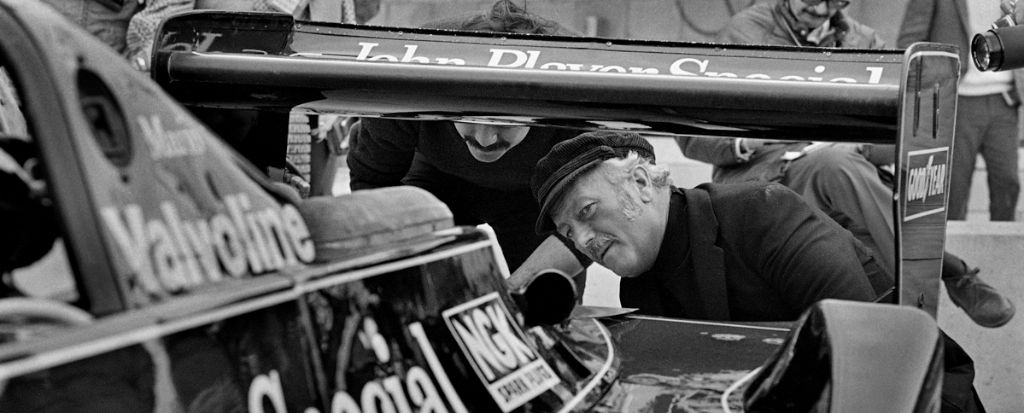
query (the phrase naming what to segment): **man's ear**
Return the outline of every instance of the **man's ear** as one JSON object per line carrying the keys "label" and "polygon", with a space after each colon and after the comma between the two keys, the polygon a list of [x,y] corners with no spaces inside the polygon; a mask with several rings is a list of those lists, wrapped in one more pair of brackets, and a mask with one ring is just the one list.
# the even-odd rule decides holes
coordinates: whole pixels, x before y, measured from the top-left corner
{"label": "man's ear", "polygon": [[643,165],[634,165],[630,171],[630,179],[636,186],[641,200],[648,202],[653,200],[654,188],[649,171]]}

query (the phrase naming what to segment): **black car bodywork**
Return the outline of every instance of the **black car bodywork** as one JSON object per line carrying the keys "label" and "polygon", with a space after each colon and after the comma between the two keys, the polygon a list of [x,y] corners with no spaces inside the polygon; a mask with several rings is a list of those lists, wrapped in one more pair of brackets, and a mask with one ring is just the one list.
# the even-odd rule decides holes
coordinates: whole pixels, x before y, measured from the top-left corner
{"label": "black car bodywork", "polygon": [[[899,283],[898,303],[935,311],[945,225],[945,193],[958,69],[955,53],[943,46],[922,45],[903,51],[830,51],[480,34],[303,23],[286,16],[251,13],[188,13],[164,22],[153,58],[153,82],[80,30],[30,0],[4,0],[0,2],[0,62],[14,81],[45,176],[68,265],[57,276],[70,277],[71,296],[0,298],[4,342],[0,342],[0,411],[249,411],[258,412],[481,411],[720,411],[722,391],[774,353],[787,335],[788,325],[727,324],[633,316],[610,319],[576,318],[552,325],[525,326],[520,306],[503,284],[508,272],[488,231],[435,222],[427,231],[339,259],[321,260],[302,204],[281,193],[260,171],[279,161],[288,110],[419,119],[461,119],[583,129],[627,129],[646,133],[869,142],[896,144]],[[259,126],[232,142],[250,144],[232,150],[188,110],[205,114],[240,110],[254,112]],[[724,404],[740,406],[737,394]]]}

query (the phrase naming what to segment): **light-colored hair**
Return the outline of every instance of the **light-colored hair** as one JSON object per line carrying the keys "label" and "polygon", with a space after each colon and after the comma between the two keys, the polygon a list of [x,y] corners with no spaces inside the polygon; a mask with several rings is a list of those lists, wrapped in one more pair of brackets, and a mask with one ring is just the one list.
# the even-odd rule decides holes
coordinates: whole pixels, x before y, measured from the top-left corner
{"label": "light-colored hair", "polygon": [[610,167],[604,169],[605,174],[612,183],[619,184],[629,179],[633,168],[638,166],[647,170],[654,188],[661,188],[666,187],[672,184],[669,170],[663,166],[655,164],[650,159],[640,156],[636,151],[630,151],[625,158],[614,158],[604,161],[603,164]]}

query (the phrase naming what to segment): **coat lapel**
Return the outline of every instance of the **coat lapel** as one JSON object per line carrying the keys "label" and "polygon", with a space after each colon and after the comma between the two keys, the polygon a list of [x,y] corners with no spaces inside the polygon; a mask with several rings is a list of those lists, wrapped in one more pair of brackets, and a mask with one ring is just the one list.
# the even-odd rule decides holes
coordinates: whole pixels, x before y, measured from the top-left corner
{"label": "coat lapel", "polygon": [[[690,230],[690,246],[696,291],[688,293],[701,304],[702,317],[711,320],[729,320],[730,316],[724,266],[724,251],[715,245],[718,232],[718,223],[712,208],[710,197],[704,189],[698,188],[685,191],[689,215],[686,220]],[[684,306],[690,307],[690,300],[684,300]]]}

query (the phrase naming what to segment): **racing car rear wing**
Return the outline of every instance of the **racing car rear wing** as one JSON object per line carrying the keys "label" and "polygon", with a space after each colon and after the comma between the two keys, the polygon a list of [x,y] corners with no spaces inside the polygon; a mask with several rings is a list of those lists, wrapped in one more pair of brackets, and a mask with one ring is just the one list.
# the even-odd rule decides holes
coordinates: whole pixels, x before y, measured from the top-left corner
{"label": "racing car rear wing", "polygon": [[294,21],[289,15],[202,12],[181,14],[163,22],[154,51],[152,76],[174,97],[191,108],[285,110],[429,120],[460,119],[583,129],[631,130],[651,135],[684,135],[895,144],[897,152],[895,193],[898,302],[935,313],[944,240],[950,152],[952,147],[959,62],[954,48],[935,44],[917,44],[906,50],[852,50],[745,46],[388,28]]}

